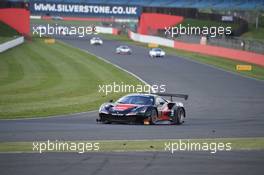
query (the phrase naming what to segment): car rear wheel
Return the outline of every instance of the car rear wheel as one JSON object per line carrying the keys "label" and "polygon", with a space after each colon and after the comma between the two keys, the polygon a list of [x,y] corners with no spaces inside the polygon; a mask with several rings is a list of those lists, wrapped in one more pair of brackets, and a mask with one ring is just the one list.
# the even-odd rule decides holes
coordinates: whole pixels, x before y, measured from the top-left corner
{"label": "car rear wheel", "polygon": [[155,124],[158,120],[158,114],[156,110],[154,109],[151,110],[150,122],[151,124]]}
{"label": "car rear wheel", "polygon": [[180,125],[183,123],[184,123],[185,113],[183,109],[184,108],[179,108],[175,111],[175,115],[173,119],[175,124]]}

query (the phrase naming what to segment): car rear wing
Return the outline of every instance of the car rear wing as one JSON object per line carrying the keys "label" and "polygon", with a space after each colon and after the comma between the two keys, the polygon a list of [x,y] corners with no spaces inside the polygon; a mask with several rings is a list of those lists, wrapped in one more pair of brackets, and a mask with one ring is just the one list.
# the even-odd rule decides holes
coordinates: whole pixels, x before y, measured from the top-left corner
{"label": "car rear wing", "polygon": [[171,98],[171,102],[172,100],[173,102],[172,97],[183,98],[186,100],[187,100],[189,96],[185,94],[178,94],[164,93],[151,93],[153,94],[161,96],[166,96]]}

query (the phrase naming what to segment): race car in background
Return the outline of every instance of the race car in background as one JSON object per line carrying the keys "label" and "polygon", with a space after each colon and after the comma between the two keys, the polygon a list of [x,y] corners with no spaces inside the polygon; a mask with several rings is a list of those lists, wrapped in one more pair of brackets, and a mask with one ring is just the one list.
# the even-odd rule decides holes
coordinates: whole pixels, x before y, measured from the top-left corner
{"label": "race car in background", "polygon": [[103,44],[103,40],[100,38],[98,37],[94,37],[90,39],[90,44],[93,45],[102,45]]}
{"label": "race car in background", "polygon": [[[182,102],[173,102],[172,97],[176,97],[183,98],[187,101],[188,95],[180,94],[174,94],[155,93],[151,94],[130,94],[125,96],[121,98],[115,102],[111,101],[107,103],[102,104],[99,110],[99,119],[97,119],[97,122],[108,123],[134,123],[147,124],[145,125],[152,124],[174,124],[181,125],[186,117],[185,109]],[[169,101],[164,98],[162,98],[166,96],[170,96],[171,98]]]}
{"label": "race car in background", "polygon": [[122,45],[116,48],[116,53],[119,54],[130,54],[128,55],[132,54],[132,51],[130,47],[129,49],[129,47],[125,45]]}
{"label": "race car in background", "polygon": [[154,57],[164,57],[166,53],[165,54],[165,50],[164,52],[161,48],[152,48],[149,52],[149,56],[153,58]]}

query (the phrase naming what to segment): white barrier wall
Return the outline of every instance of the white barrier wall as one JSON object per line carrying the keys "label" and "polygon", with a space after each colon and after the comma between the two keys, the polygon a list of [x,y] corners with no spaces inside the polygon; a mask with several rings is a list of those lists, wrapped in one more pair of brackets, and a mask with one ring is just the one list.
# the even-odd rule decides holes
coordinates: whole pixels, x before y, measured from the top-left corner
{"label": "white barrier wall", "polygon": [[132,40],[145,43],[151,43],[160,45],[170,47],[174,47],[174,40],[172,40],[168,39],[155,36],[143,35],[136,33],[130,31],[129,33],[130,33],[129,35]]}
{"label": "white barrier wall", "polygon": [[110,27],[104,27],[96,26],[96,31],[99,33],[112,34],[114,34],[114,30],[113,32],[114,29]]}
{"label": "white barrier wall", "polygon": [[4,43],[0,44],[0,53],[1,53],[7,50],[23,43],[24,41],[24,37],[21,37],[14,39],[10,41],[8,41]]}
{"label": "white barrier wall", "polygon": [[99,33],[105,33],[112,34],[113,32],[112,33],[112,28],[108,27],[104,27],[96,26],[96,31]]}
{"label": "white barrier wall", "polygon": [[41,19],[41,16],[30,16],[30,19]]}

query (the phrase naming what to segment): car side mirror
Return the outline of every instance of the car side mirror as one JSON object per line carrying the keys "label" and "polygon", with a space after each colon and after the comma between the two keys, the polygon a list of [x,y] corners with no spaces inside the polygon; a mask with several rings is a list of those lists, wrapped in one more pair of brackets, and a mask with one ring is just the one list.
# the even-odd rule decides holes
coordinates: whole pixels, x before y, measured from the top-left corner
{"label": "car side mirror", "polygon": [[112,103],[113,103],[113,99],[110,99],[109,102]]}

